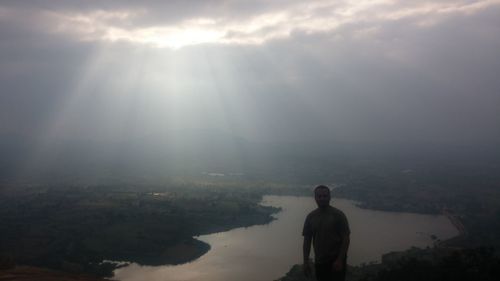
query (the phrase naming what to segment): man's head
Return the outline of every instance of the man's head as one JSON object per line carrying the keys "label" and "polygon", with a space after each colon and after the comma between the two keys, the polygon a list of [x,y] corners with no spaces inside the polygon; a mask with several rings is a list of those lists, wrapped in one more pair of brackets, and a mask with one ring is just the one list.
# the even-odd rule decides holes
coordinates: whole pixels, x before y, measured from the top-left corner
{"label": "man's head", "polygon": [[330,194],[330,190],[327,186],[323,185],[318,185],[314,190],[315,200],[319,208],[325,208],[329,206],[330,200],[331,199]]}

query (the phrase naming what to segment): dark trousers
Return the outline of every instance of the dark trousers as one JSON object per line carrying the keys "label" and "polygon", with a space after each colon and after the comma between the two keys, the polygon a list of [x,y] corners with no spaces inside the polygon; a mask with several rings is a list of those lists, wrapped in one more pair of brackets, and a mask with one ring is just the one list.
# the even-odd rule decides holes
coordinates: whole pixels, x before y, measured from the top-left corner
{"label": "dark trousers", "polygon": [[343,281],[345,280],[346,272],[346,263],[344,260],[344,265],[342,270],[338,271],[333,270],[333,262],[334,261],[322,264],[315,263],[315,268],[316,280],[319,281]]}

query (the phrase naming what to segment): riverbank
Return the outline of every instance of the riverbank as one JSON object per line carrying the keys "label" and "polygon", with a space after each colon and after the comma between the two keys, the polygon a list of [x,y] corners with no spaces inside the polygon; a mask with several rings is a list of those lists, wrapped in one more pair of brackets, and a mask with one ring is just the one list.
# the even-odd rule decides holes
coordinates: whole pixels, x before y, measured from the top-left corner
{"label": "riverbank", "polygon": [[453,213],[449,209],[443,208],[442,213],[442,214],[448,218],[452,225],[456,228],[459,233],[458,235],[450,238],[443,241],[438,241],[435,245],[439,247],[456,248],[461,248],[456,246],[457,245],[458,245],[467,238],[468,234],[467,230],[465,226],[461,220],[459,216]]}
{"label": "riverbank", "polygon": [[278,209],[272,207],[259,205],[262,194],[244,189],[234,189],[230,193],[225,189],[194,187],[171,188],[165,187],[152,188],[119,186],[97,187],[77,187],[58,186],[45,189],[28,190],[19,195],[0,198],[0,241],[0,256],[11,257],[16,264],[36,266],[78,273],[85,273],[101,276],[111,276],[116,266],[110,263],[102,263],[103,260],[126,261],[146,265],[180,264],[194,260],[205,254],[211,248],[208,244],[193,238],[200,235],[271,222]]}
{"label": "riverbank", "polygon": [[[115,271],[115,278],[125,281],[154,280],[163,280],[167,275],[170,281],[196,281],[241,280],[245,281],[262,280],[272,280],[278,278],[287,272],[291,265],[300,261],[302,255],[301,251],[302,239],[301,232],[303,221],[309,212],[317,207],[312,196],[264,196],[262,203],[266,206],[280,207],[283,211],[276,214],[276,220],[269,224],[233,229],[229,231],[200,236],[199,239],[211,245],[211,250],[202,257],[192,262],[175,266],[166,266],[152,267],[133,264]],[[357,265],[380,259],[382,254],[391,251],[410,248],[414,243],[423,247],[432,245],[432,241],[427,234],[434,233],[446,239],[457,232],[445,217],[440,217],[425,215],[376,211],[358,208],[352,200],[336,199],[333,204],[344,211],[350,220],[353,244],[350,255],[350,262]],[[417,232],[424,232],[425,236]]]}

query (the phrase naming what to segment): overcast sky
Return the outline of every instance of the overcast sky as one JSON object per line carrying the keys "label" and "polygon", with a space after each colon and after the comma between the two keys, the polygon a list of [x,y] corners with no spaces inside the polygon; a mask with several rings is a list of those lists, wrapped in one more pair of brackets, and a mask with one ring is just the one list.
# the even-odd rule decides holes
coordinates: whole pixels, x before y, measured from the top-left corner
{"label": "overcast sky", "polygon": [[353,141],[423,141],[488,142],[500,140],[500,1],[362,1],[263,1],[51,1],[47,0],[19,1],[1,0],[0,6],[0,135],[48,139],[58,138],[108,140],[155,137],[177,130],[216,130],[254,140],[300,140],[329,139]]}

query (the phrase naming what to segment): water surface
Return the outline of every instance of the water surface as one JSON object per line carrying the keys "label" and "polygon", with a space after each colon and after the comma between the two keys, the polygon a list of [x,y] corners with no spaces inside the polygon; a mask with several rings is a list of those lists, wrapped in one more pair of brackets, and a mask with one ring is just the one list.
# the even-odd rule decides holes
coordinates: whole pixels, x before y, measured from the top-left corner
{"label": "water surface", "polygon": [[[211,245],[211,251],[191,263],[173,266],[141,266],[134,264],[116,270],[114,278],[125,281],[155,280],[190,281],[196,280],[205,281],[238,280],[242,281],[267,280],[274,280],[283,276],[293,265],[302,262],[302,239],[301,232],[305,216],[316,207],[312,197],[276,196],[265,196],[261,204],[282,207],[283,211],[275,215],[277,219],[269,224],[235,229],[225,232],[201,236],[197,238]],[[377,211],[358,208],[353,201],[341,199],[332,199],[332,205],[344,211],[349,221],[351,232],[351,245],[349,251],[348,264],[357,265],[364,262],[379,261],[382,254],[392,251],[408,249],[412,246],[425,247],[433,244],[430,234],[442,239],[447,239],[459,234],[446,217],[426,215]]]}

